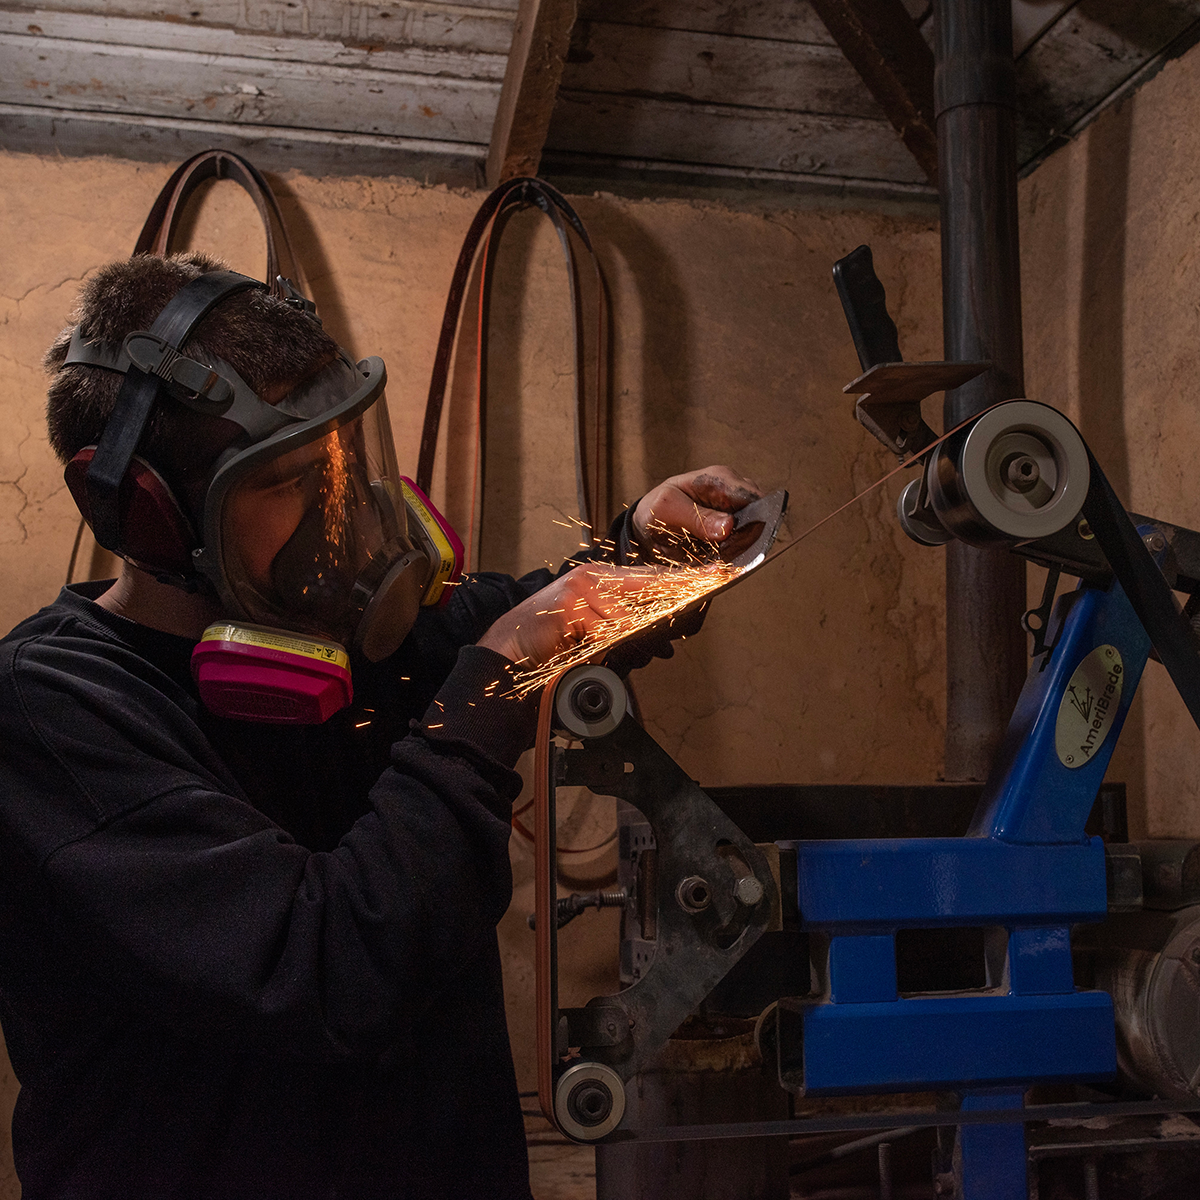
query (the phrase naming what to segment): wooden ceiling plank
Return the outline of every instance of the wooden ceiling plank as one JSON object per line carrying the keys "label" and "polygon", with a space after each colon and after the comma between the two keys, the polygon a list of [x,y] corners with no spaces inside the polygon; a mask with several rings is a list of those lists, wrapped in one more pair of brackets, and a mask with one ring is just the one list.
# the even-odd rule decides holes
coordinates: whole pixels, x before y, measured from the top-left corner
{"label": "wooden ceiling plank", "polygon": [[813,7],[877,101],[932,184],[937,183],[937,149],[934,110],[934,56],[901,0],[810,0]]}
{"label": "wooden ceiling plank", "polygon": [[505,54],[510,40],[517,0],[394,0],[382,3],[348,3],[344,0],[257,0],[252,4],[244,0],[5,0],[4,8],[29,14],[29,22],[37,25],[39,12],[79,12],[118,18],[158,19],[175,23],[181,30],[230,29],[245,34],[332,41],[365,48],[411,45],[443,45]]}
{"label": "wooden ceiling plank", "polygon": [[1044,0],[1012,0],[1013,18],[1013,56],[1017,60],[1048,28],[1061,18],[1064,12],[1079,0],[1050,0],[1049,4]]}
{"label": "wooden ceiling plank", "polygon": [[547,144],[547,151],[778,171],[849,179],[921,183],[922,173],[887,121],[647,98],[599,95],[562,90]]}
{"label": "wooden ceiling plank", "polygon": [[741,37],[767,38],[803,43],[834,45],[833,39],[807,0],[650,0],[580,0],[580,19],[616,23],[648,28],[667,29]]}
{"label": "wooden ceiling plank", "polygon": [[0,58],[7,68],[0,76],[0,102],[64,109],[326,130],[483,145],[500,88],[495,81],[445,78],[307,63],[286,62],[131,46],[107,45],[0,33]]}
{"label": "wooden ceiling plank", "polygon": [[884,119],[884,115],[838,46],[652,28],[637,28],[604,22],[581,21],[576,24],[560,87],[578,91],[691,99],[698,101]]}
{"label": "wooden ceiling plank", "polygon": [[310,37],[253,35],[219,27],[184,26],[174,21],[105,16],[87,12],[39,11],[34,34],[25,13],[0,7],[0,32],[14,36],[93,43],[99,45],[130,46],[263,60],[263,74],[270,74],[273,62],[301,62],[345,68],[362,67],[375,71],[393,71],[453,78],[503,80],[507,46],[495,53],[415,43],[376,50],[348,46],[338,41]]}
{"label": "wooden ceiling plank", "polygon": [[1018,61],[1016,79],[1018,102],[1018,164],[1023,168],[1039,160],[1075,132],[1078,122],[1200,20],[1200,0],[1145,0],[1134,6],[1123,0],[1093,0],[1087,5],[1076,5],[1043,31]]}
{"label": "wooden ceiling plank", "polygon": [[536,176],[554,108],[577,11],[577,0],[521,0],[489,146],[486,168],[487,185],[493,188],[508,179],[524,175]]}
{"label": "wooden ceiling plank", "polygon": [[215,144],[250,156],[262,170],[283,172],[296,169],[312,174],[407,176],[450,187],[476,188],[487,146],[425,139],[155,116],[141,116],[0,103],[0,147],[9,151],[42,154],[57,153],[74,156],[103,154],[136,161],[176,163]]}

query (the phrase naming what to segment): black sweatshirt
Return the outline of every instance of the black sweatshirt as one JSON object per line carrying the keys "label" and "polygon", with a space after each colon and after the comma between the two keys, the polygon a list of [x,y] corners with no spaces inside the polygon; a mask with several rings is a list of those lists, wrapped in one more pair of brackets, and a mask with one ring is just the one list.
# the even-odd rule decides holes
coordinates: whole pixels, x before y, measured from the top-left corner
{"label": "black sweatshirt", "polygon": [[506,1027],[495,925],[510,902],[509,817],[521,781],[511,768],[534,734],[535,705],[484,693],[509,667],[500,655],[472,645],[496,617],[551,579],[541,571],[522,580],[476,575],[444,609],[425,610],[398,653],[383,664],[355,666],[355,704],[320,727],[283,727],[216,719],[198,701],[188,665],[194,643],[116,617],[91,601],[105,585],[76,585],[0,641],[0,1017],[20,1089],[12,1140],[25,1200],[401,1198],[528,1200],[527,1161]]}

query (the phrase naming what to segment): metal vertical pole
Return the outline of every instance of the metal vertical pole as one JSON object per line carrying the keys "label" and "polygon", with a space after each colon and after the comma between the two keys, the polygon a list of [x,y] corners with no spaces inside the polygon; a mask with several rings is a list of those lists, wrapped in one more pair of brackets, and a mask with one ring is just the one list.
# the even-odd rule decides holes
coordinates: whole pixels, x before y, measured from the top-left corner
{"label": "metal vertical pole", "polygon": [[[992,360],[993,369],[946,395],[943,413],[947,429],[995,402],[1024,395],[1016,181],[1015,100],[1011,0],[935,0],[936,50],[935,101],[939,164],[945,358],[949,360]],[[1025,607],[1024,563],[1006,552],[976,549],[956,540],[947,545],[946,574],[947,628],[947,723],[944,772],[948,780],[984,780],[1026,674],[1026,644],[1018,621]]]}

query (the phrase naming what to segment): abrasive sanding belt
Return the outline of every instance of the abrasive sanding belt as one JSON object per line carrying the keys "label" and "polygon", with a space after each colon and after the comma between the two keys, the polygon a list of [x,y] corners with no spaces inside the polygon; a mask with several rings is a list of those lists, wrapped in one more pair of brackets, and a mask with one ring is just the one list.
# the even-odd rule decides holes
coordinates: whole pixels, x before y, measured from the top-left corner
{"label": "abrasive sanding belt", "polygon": [[[180,165],[161,190],[152,207],[140,234],[133,254],[168,255],[188,200],[200,184],[211,179],[228,179],[238,184],[252,199],[259,213],[265,233],[267,256],[265,281],[273,294],[282,298],[288,296],[278,279],[281,274],[307,294],[302,268],[294,249],[281,209],[268,181],[255,166],[246,159],[230,151],[211,149],[197,154]],[[275,233],[277,228],[287,261],[281,264]]]}

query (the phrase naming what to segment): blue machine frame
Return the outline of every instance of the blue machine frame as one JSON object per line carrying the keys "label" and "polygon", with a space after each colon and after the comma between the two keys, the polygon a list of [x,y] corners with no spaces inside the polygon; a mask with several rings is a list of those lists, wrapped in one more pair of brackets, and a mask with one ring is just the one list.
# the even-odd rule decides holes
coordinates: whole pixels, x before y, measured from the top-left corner
{"label": "blue machine frame", "polygon": [[[1049,633],[1053,647],[1028,676],[967,837],[780,842],[796,851],[798,904],[803,928],[813,934],[821,1000],[795,1002],[780,1020],[800,1024],[796,1038],[780,1036],[782,1079],[807,1095],[933,1090],[959,1091],[965,1110],[1021,1107],[1024,1090],[1037,1083],[1110,1080],[1117,1070],[1113,1010],[1108,993],[1074,988],[1070,924],[1104,919],[1107,909],[1106,859],[1100,838],[1088,838],[1083,830],[1150,652],[1150,639],[1118,582],[1105,589],[1086,585],[1059,600]],[[895,936],[898,929],[949,925],[990,927],[988,987],[980,992],[902,996],[897,991]],[[959,1143],[964,1200],[1026,1200],[1027,1177],[1024,1125],[963,1125]]]}

